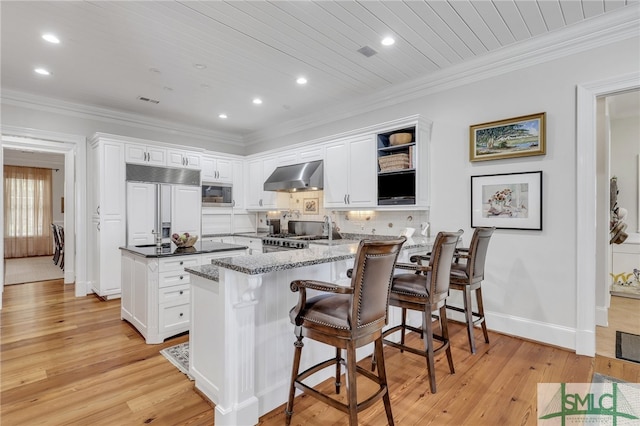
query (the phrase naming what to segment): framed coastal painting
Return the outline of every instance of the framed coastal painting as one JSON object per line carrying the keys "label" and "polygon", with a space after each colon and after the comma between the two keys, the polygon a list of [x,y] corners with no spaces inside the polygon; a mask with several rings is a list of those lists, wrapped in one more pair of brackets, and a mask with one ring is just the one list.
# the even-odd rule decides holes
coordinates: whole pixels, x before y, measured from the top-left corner
{"label": "framed coastal painting", "polygon": [[540,155],[544,155],[546,151],[545,142],[545,112],[470,126],[470,161],[482,161]]}
{"label": "framed coastal painting", "polygon": [[304,199],[303,200],[303,214],[318,214],[319,210],[319,199],[317,198],[306,198]]}
{"label": "framed coastal painting", "polygon": [[542,230],[542,171],[529,172],[471,176],[471,227],[486,227],[494,226],[501,229]]}

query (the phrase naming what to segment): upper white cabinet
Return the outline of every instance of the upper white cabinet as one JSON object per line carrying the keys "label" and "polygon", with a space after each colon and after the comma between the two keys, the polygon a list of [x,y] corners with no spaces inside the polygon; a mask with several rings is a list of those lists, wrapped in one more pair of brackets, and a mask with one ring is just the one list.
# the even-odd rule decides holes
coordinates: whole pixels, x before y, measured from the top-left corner
{"label": "upper white cabinet", "polygon": [[376,180],[375,157],[375,145],[371,134],[360,136],[356,136],[327,144],[325,148],[324,175],[324,204],[326,208],[346,209],[353,208],[371,208],[376,206]]}
{"label": "upper white cabinet", "polygon": [[246,206],[247,210],[267,210],[276,208],[276,200],[277,202],[276,192],[268,191],[264,191],[263,186],[265,181],[280,163],[277,157],[267,157],[265,158],[258,158],[248,161],[247,166],[247,181],[245,186],[246,190]]}
{"label": "upper white cabinet", "polygon": [[234,161],[230,159],[220,158],[209,155],[203,155],[202,160],[201,177],[203,182],[224,182],[228,183],[235,182],[233,178],[234,170],[233,172]]}
{"label": "upper white cabinet", "polygon": [[133,163],[160,166],[165,166],[167,163],[167,150],[163,148],[148,145],[132,144],[125,144],[125,161],[128,163]]}
{"label": "upper white cabinet", "polygon": [[244,183],[245,179],[244,170],[244,162],[239,160],[232,160],[232,172],[233,192],[233,208],[238,210],[245,209],[245,189]]}
{"label": "upper white cabinet", "polygon": [[199,170],[201,169],[201,157],[200,153],[178,149],[168,149],[167,154],[167,166],[173,167],[194,169]]}

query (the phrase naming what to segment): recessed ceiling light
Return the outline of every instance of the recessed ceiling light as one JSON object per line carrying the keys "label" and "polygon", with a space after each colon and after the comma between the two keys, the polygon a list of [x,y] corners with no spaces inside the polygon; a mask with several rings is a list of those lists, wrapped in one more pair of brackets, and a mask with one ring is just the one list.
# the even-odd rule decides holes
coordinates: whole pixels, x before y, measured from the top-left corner
{"label": "recessed ceiling light", "polygon": [[222,113],[217,116],[221,119],[225,119],[229,117],[226,114]]}
{"label": "recessed ceiling light", "polygon": [[207,68],[208,67],[204,64],[197,63],[193,65],[196,69],[202,70]]}
{"label": "recessed ceiling light", "polygon": [[47,70],[43,68],[37,68],[33,70],[38,74],[46,76],[48,76],[52,74]]}
{"label": "recessed ceiling light", "polygon": [[395,42],[395,40],[391,37],[386,37],[381,40],[381,44],[385,46],[390,46],[394,44]]}
{"label": "recessed ceiling light", "polygon": [[304,77],[299,77],[296,81],[298,85],[303,85],[307,83],[307,79]]}
{"label": "recessed ceiling light", "polygon": [[263,104],[262,103],[263,101],[259,98],[254,98],[252,102],[257,105]]}
{"label": "recessed ceiling light", "polygon": [[46,33],[48,34],[43,34],[42,37],[44,40],[51,43],[56,44],[60,43],[60,41],[54,34]]}

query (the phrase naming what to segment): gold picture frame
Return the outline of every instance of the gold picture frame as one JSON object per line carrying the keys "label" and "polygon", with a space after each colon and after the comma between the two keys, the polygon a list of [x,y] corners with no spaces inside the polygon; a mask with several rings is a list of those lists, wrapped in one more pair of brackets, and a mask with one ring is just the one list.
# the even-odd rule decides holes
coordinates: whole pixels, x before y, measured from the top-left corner
{"label": "gold picture frame", "polygon": [[319,198],[307,198],[303,199],[303,214],[318,214],[319,210]]}
{"label": "gold picture frame", "polygon": [[542,155],[546,154],[546,112],[534,114],[474,125],[470,126],[470,162]]}

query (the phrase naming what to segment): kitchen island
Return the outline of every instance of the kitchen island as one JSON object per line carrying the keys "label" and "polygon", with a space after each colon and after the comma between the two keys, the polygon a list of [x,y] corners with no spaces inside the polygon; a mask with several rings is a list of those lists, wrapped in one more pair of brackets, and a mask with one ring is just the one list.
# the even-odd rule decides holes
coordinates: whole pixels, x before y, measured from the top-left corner
{"label": "kitchen island", "polygon": [[184,272],[184,268],[210,263],[213,258],[243,255],[248,251],[246,246],[225,243],[198,242],[191,248],[178,248],[170,244],[160,247],[152,246],[128,246],[120,247],[122,272],[121,319],[128,321],[140,332],[148,345],[161,343],[167,338],[188,331],[190,326],[190,290],[189,286],[190,274]]}
{"label": "kitchen island", "polygon": [[[289,319],[289,311],[297,303],[298,295],[289,289],[290,282],[297,279],[314,279],[348,286],[350,282],[345,273],[353,264],[358,245],[340,243],[313,246],[307,249],[285,251],[212,260],[211,264],[185,268],[191,275],[191,318],[189,372],[195,379],[195,387],[215,404],[215,425],[253,425],[258,423],[259,417],[286,402],[293,358],[294,328]],[[305,340],[305,349],[301,365],[301,370],[335,355],[335,349],[310,340]],[[400,259],[405,262],[412,253],[424,253],[431,248],[432,240],[424,238],[414,238],[404,244]],[[329,377],[332,372],[326,369],[307,382],[313,385]],[[359,360],[372,352],[371,346],[358,349]],[[389,321],[396,321],[399,316],[394,310]]]}

